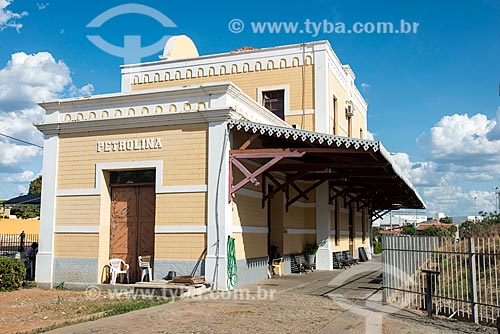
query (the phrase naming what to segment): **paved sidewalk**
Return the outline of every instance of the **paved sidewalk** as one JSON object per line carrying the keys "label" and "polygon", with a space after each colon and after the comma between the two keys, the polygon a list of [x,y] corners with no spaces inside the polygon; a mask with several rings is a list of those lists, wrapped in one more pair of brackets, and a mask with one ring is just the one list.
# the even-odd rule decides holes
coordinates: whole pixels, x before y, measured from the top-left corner
{"label": "paved sidewalk", "polygon": [[50,332],[59,334],[88,333],[174,333],[178,334],[197,333],[281,333],[376,333],[398,334],[461,333],[487,333],[496,334],[497,330],[460,322],[436,319],[429,320],[416,312],[381,305],[381,264],[376,260],[346,270],[322,271],[300,275],[294,274],[263,281],[242,287],[238,291],[230,293],[212,293],[199,297],[170,303],[156,307],[58,329]]}

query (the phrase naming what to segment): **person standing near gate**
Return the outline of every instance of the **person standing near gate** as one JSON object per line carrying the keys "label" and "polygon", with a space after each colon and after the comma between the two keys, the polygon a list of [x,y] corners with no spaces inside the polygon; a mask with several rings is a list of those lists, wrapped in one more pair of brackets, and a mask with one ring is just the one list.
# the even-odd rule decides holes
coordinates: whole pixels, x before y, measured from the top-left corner
{"label": "person standing near gate", "polygon": [[19,236],[20,242],[20,244],[19,251],[22,252],[24,251],[25,235],[24,229]]}
{"label": "person standing near gate", "polygon": [[28,258],[29,262],[29,266],[30,272],[28,278],[29,280],[33,280],[35,275],[35,269],[36,255],[38,251],[38,244],[37,242],[33,242],[32,244],[25,249],[25,256]]}

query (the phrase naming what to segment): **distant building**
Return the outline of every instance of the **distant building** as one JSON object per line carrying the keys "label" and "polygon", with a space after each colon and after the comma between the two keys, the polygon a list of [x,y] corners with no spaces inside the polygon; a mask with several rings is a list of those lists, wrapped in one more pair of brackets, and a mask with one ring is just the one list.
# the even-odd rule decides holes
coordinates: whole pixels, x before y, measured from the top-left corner
{"label": "distant building", "polygon": [[416,230],[418,231],[422,231],[427,228],[434,227],[439,229],[444,227],[447,228],[451,226],[453,224],[440,223],[439,221],[434,219],[435,220],[433,220],[426,222],[420,223],[416,226]]}
{"label": "distant building", "polygon": [[396,214],[395,212],[386,214],[382,219],[378,219],[373,222],[373,227],[380,227],[383,229],[388,229],[392,228],[397,227],[408,225],[412,225],[414,226],[419,223],[427,221],[427,215],[418,214],[416,215],[415,213],[411,214],[408,212],[401,212]]}
{"label": "distant building", "polygon": [[452,220],[453,224],[460,225],[467,221],[482,221],[483,219],[483,217],[479,216],[456,216],[452,217],[448,217]]}
{"label": "distant building", "polygon": [[446,217],[447,216],[443,213],[436,213],[434,217],[436,220],[439,220]]}
{"label": "distant building", "polygon": [[10,208],[0,206],[0,218],[6,217],[10,216]]}

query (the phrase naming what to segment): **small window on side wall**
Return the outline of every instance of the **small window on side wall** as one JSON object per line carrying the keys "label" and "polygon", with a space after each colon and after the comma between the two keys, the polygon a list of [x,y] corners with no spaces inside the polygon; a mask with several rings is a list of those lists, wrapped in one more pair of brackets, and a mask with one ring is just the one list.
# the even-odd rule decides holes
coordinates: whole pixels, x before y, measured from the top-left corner
{"label": "small window on side wall", "polygon": [[275,114],[275,115],[284,120],[284,111],[285,105],[284,107],[285,90],[275,90],[271,91],[262,91],[262,100],[263,106]]}

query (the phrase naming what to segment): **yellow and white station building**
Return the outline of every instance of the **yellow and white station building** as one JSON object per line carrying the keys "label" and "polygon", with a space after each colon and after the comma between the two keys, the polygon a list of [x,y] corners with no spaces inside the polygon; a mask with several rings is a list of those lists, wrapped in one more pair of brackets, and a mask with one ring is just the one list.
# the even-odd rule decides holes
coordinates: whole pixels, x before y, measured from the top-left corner
{"label": "yellow and white station building", "polygon": [[191,40],[185,36],[176,36],[169,40],[159,61],[122,66],[122,87],[119,93],[44,102],[40,104],[46,111],[44,122],[35,126],[44,134],[43,181],[39,252],[37,258],[36,281],[49,287],[59,282],[89,284],[102,283],[109,258],[120,257],[130,264],[132,282],[137,279],[137,256],[151,256],[154,278],[164,278],[170,270],[180,275],[189,275],[206,249],[197,272],[221,290],[227,289],[227,237],[234,237],[239,284],[267,278],[268,248],[274,244],[285,257],[284,272],[290,273],[290,254],[301,253],[306,242],[317,242],[320,246],[316,256],[317,269],[331,270],[333,265],[332,252],[350,250],[355,256],[361,246],[369,252],[371,220],[394,208],[423,208],[424,204],[413,187],[391,162],[390,156],[380,142],[367,140],[367,105],[355,84],[355,75],[349,65],[342,64],[327,41],[323,41],[259,49],[244,48],[228,53],[200,56]]}

